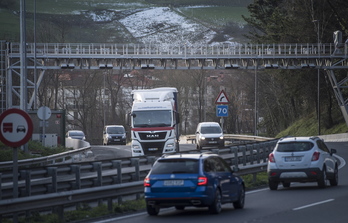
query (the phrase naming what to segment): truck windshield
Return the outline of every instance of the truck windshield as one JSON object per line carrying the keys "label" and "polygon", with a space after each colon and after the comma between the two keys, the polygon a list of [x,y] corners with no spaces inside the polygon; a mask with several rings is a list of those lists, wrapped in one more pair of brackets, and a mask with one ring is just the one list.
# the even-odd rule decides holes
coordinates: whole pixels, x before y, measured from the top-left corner
{"label": "truck windshield", "polygon": [[133,114],[133,121],[134,127],[168,127],[172,125],[172,114],[170,110],[159,110],[155,111],[153,110],[151,111],[134,111]]}

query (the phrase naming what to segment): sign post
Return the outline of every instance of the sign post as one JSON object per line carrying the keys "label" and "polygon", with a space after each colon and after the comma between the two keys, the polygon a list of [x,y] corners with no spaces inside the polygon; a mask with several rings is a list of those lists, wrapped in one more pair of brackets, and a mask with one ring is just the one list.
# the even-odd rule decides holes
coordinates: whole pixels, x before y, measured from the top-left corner
{"label": "sign post", "polygon": [[50,117],[52,112],[51,112],[50,108],[46,107],[47,106],[43,106],[39,108],[37,112],[37,115],[40,120],[42,120],[42,139],[42,145],[44,146],[46,145],[45,141],[46,133],[45,129],[46,125],[46,119],[47,121]]}
{"label": "sign post", "polygon": [[24,111],[16,108],[12,108],[7,110],[0,115],[0,139],[4,144],[8,146],[13,147],[13,197],[16,198],[18,197],[18,147],[23,145],[27,143],[32,136],[33,130],[33,124],[31,119],[29,115]]}
{"label": "sign post", "polygon": [[221,126],[223,130],[224,121],[223,117],[228,117],[228,106],[229,100],[224,90],[221,90],[221,91],[215,101],[216,107],[216,113],[217,117],[221,117],[220,120]]}

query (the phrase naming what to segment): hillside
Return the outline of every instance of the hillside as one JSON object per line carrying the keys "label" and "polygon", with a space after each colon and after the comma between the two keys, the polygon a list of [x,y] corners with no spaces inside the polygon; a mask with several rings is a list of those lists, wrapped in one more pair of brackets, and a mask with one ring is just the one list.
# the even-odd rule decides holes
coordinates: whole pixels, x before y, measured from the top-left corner
{"label": "hillside", "polygon": [[[245,31],[245,23],[240,16],[248,14],[247,8],[239,1],[230,1],[237,3],[229,5],[204,5],[204,1],[198,5],[194,4],[198,1],[191,0],[181,4],[172,5],[161,1],[121,0],[117,1],[105,0],[91,0],[83,1],[73,0],[69,1],[63,0],[37,0],[36,15],[36,34],[37,42],[104,42],[127,43],[155,43],[186,44],[195,43],[210,44],[216,42],[233,42],[242,40],[242,35]],[[0,3],[0,39],[10,41],[19,41],[19,4],[11,4],[6,7]],[[34,7],[32,2],[27,2],[27,36],[28,42],[33,41]]]}

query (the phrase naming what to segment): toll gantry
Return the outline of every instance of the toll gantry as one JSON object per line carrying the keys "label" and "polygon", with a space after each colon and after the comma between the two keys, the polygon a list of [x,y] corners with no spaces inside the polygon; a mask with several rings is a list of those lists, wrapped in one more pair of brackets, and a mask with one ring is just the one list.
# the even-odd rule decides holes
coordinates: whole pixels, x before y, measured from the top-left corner
{"label": "toll gantry", "polygon": [[[1,111],[11,107],[18,107],[16,97],[20,97],[23,85],[19,85],[17,79],[22,75],[20,70],[35,70],[35,75],[31,75],[31,78],[27,78],[24,91],[32,93],[28,97],[28,106],[31,107],[34,102],[35,95],[33,90],[38,88],[47,70],[71,69],[82,70],[111,69],[125,70],[146,69],[179,70],[200,69],[251,69],[256,71],[266,69],[315,69],[324,70],[327,74],[344,117],[348,126],[348,95],[344,95],[342,90],[347,87],[348,76],[338,81],[334,70],[348,69],[348,44],[321,43],[263,44],[235,44],[225,43],[210,45],[191,45],[185,44],[181,45],[161,44],[124,44],[102,43],[26,43],[26,49],[22,50],[20,43],[0,41],[0,75]],[[22,68],[21,59],[24,55],[27,60],[25,65],[26,69]]]}

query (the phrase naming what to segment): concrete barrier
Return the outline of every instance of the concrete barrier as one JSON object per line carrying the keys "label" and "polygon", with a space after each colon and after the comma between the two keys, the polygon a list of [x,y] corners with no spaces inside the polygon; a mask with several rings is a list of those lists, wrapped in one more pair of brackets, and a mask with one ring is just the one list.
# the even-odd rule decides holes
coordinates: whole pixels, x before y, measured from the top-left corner
{"label": "concrete barrier", "polygon": [[338,134],[324,135],[323,135],[318,136],[326,142],[348,142],[348,133],[342,133]]}

